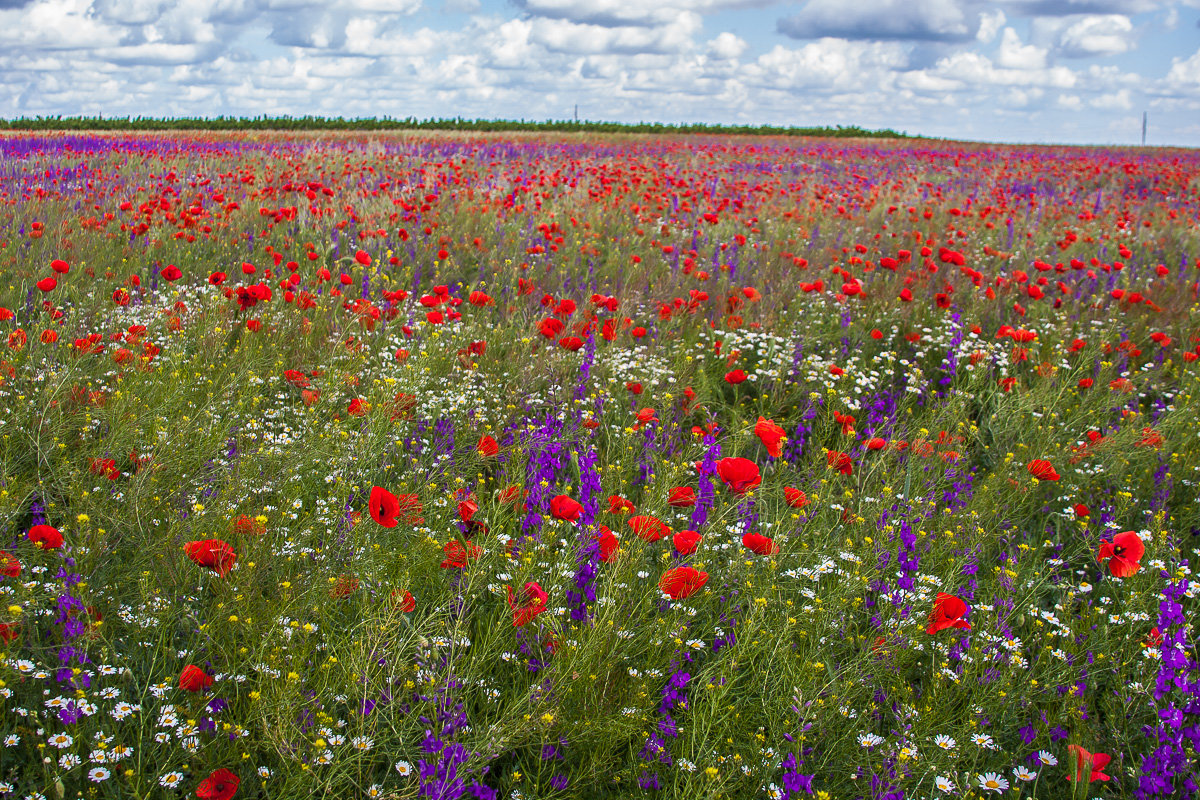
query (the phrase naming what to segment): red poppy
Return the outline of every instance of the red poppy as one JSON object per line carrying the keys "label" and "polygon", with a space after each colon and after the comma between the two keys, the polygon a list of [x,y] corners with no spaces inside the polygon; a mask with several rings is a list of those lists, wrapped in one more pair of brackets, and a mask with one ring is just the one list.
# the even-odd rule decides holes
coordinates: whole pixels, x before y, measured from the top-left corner
{"label": "red poppy", "polygon": [[970,630],[970,624],[962,618],[967,613],[967,607],[964,601],[956,596],[939,591],[936,597],[934,607],[929,618],[929,625],[926,630],[927,634],[932,635],[946,628],[957,628]]}
{"label": "red poppy", "polygon": [[0,623],[0,643],[8,643],[15,639],[19,631],[19,627],[16,623],[11,624],[7,623]]}
{"label": "red poppy", "polygon": [[539,323],[539,333],[544,337],[548,339],[554,339],[563,331],[565,326],[560,320],[551,317],[543,320]]}
{"label": "red poppy", "polygon": [[1080,503],[1074,505],[1073,510],[1076,515],[1082,517],[1088,517],[1090,514],[1090,509],[1086,504]]}
{"label": "red poppy", "polygon": [[653,542],[670,535],[671,531],[668,526],[654,516],[642,515],[631,518],[627,523],[638,537],[649,542]]}
{"label": "red poppy", "polygon": [[373,486],[369,498],[369,509],[372,519],[383,527],[392,528],[398,524],[397,516],[400,511],[399,499],[389,491],[378,486]]}
{"label": "red poppy", "polygon": [[611,495],[608,499],[609,504],[608,513],[629,513],[631,514],[636,512],[636,508],[632,502],[618,495]]}
{"label": "red poppy", "polygon": [[371,407],[370,404],[359,398],[354,398],[350,403],[348,407],[348,413],[353,416],[364,416],[369,412]]}
{"label": "red poppy", "polygon": [[200,668],[189,664],[182,671],[179,680],[179,687],[184,690],[190,692],[199,692],[207,689],[211,687],[214,681],[213,677],[209,675]]}
{"label": "red poppy", "polygon": [[237,556],[230,545],[219,539],[211,539],[190,542],[185,545],[185,551],[190,559],[199,566],[212,570],[223,578],[228,574],[237,560]]}
{"label": "red poppy", "polygon": [[887,443],[886,440],[880,437],[872,437],[866,441],[866,449],[874,451],[885,449]]}
{"label": "red poppy", "polygon": [[457,540],[452,540],[443,547],[446,558],[439,564],[443,568],[465,568],[469,559],[477,559],[482,553],[482,548],[472,543],[468,543],[470,549],[464,549]]}
{"label": "red poppy", "polygon": [[357,250],[354,258],[357,263],[363,266],[371,266],[371,257],[365,250]]}
{"label": "red poppy", "polygon": [[566,495],[558,495],[550,500],[550,511],[552,516],[557,519],[573,522],[578,521],[583,511],[582,505],[573,499]]}
{"label": "red poppy", "polygon": [[679,508],[687,508],[695,506],[697,500],[695,492],[691,487],[685,487],[684,486],[671,488],[668,499],[668,505]]}
{"label": "red poppy", "polygon": [[11,554],[4,551],[0,550],[0,575],[11,578],[17,578],[21,571],[21,564],[19,560]]}
{"label": "red poppy", "polygon": [[785,487],[784,492],[785,500],[788,506],[795,508],[801,508],[808,504],[809,501],[804,491],[791,487]]}
{"label": "red poppy", "polygon": [[399,598],[399,602],[398,606],[399,610],[405,613],[409,613],[415,610],[416,602],[415,598],[410,591],[406,590],[401,596],[398,590],[392,593],[393,599]]}
{"label": "red poppy", "polygon": [[528,496],[528,492],[523,490],[523,487],[519,485],[510,485],[501,492],[498,498],[498,502],[502,505],[511,505],[517,510],[528,510],[524,499]]}
{"label": "red poppy", "polygon": [[486,458],[496,456],[499,451],[499,445],[492,437],[485,435],[480,438],[476,449],[479,455]]}
{"label": "red poppy", "polygon": [[205,779],[201,782],[196,791],[196,796],[202,800],[230,800],[236,792],[241,779],[229,769],[222,768],[214,771]]}
{"label": "red poppy", "polygon": [[748,459],[739,457],[726,457],[717,462],[717,471],[719,476],[729,489],[737,494],[743,494],[761,484],[761,475],[757,466],[754,462]]}
{"label": "red poppy", "polygon": [[766,418],[759,416],[754,430],[755,435],[759,437],[771,457],[776,458],[781,457],[782,446],[787,439],[784,429]]}
{"label": "red poppy", "polygon": [[1034,459],[1027,465],[1027,469],[1032,476],[1037,479],[1043,481],[1057,481],[1060,477],[1049,461],[1042,459]]}
{"label": "red poppy", "polygon": [[676,551],[681,555],[691,555],[695,553],[703,538],[697,531],[691,530],[681,530],[673,535],[672,539],[672,543]]}
{"label": "red poppy", "polygon": [[706,584],[709,576],[707,572],[700,571],[690,566],[680,566],[667,571],[661,577],[658,583],[660,590],[675,600],[684,599],[696,593]]}
{"label": "red poppy", "polygon": [[830,450],[826,452],[828,469],[836,469],[843,474],[848,476],[853,474],[853,462],[850,456],[843,452]]}
{"label": "red poppy", "polygon": [[513,612],[514,626],[519,627],[523,626],[547,609],[546,604],[549,595],[535,582],[528,582],[520,592],[515,594],[511,586],[506,585],[508,606]]}
{"label": "red poppy", "polygon": [[493,298],[481,291],[476,290],[471,292],[468,297],[468,302],[472,305],[479,307],[487,306],[495,304]]}
{"label": "red poppy", "polygon": [[63,537],[57,529],[48,525],[37,525],[30,529],[28,533],[28,539],[36,546],[41,549],[48,550],[59,549],[63,544]]}
{"label": "red poppy", "polygon": [[165,280],[172,283],[182,277],[182,271],[176,266],[172,264],[166,267],[160,272],[160,276]]}
{"label": "red poppy", "polygon": [[1087,775],[1089,782],[1107,781],[1112,778],[1103,771],[1111,760],[1111,756],[1103,753],[1091,753],[1079,745],[1068,745],[1068,752],[1074,756],[1076,761],[1076,770],[1074,776],[1068,775],[1067,781],[1083,781]]}
{"label": "red poppy", "polygon": [[748,533],[743,536],[742,541],[743,546],[755,553],[761,555],[774,555],[780,553],[780,548],[775,544],[771,538],[758,534]]}
{"label": "red poppy", "polygon": [[731,385],[737,385],[743,382],[747,379],[746,373],[740,369],[734,369],[724,375],[724,380]]}
{"label": "red poppy", "polygon": [[626,382],[625,386],[627,390],[633,394],[638,395],[642,394],[643,390],[642,384],[637,382]]}
{"label": "red poppy", "polygon": [[36,285],[38,289],[45,293],[52,291],[57,285],[57,280],[51,276],[38,281]]}
{"label": "red poppy", "polygon": [[595,537],[599,544],[601,561],[605,563],[613,563],[619,550],[619,541],[613,532],[606,526],[600,524],[599,531]]}
{"label": "red poppy", "polygon": [[1109,559],[1109,568],[1114,577],[1123,578],[1131,576],[1139,571],[1141,566],[1139,562],[1145,551],[1144,545],[1140,537],[1133,531],[1125,531],[1114,536],[1112,542],[1102,542],[1099,548],[1098,560],[1103,561]]}
{"label": "red poppy", "polygon": [[69,263],[60,259],[55,259],[51,261],[51,267],[54,272],[61,274],[66,274],[69,270]]}
{"label": "red poppy", "polygon": [[256,518],[243,514],[238,517],[234,523],[234,529],[237,533],[252,535],[262,535],[265,531],[265,523],[261,522]]}

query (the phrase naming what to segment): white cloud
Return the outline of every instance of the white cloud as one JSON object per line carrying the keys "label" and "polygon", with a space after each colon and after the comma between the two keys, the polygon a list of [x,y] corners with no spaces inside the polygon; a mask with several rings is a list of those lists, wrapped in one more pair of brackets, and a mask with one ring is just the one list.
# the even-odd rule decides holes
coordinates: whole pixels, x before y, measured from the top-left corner
{"label": "white cloud", "polygon": [[1129,51],[1134,47],[1134,27],[1130,19],[1123,15],[1112,14],[1106,15],[1087,16],[1077,20],[1064,29],[1058,37],[1058,53],[1070,57],[1113,56]]}
{"label": "white cloud", "polygon": [[976,34],[977,41],[984,43],[990,43],[1006,22],[1006,16],[1002,10],[996,9],[996,10],[983,13],[980,18],[979,28]]}
{"label": "white cloud", "polygon": [[1200,49],[1187,59],[1177,58],[1172,59],[1172,64],[1165,78],[1165,84],[1172,90],[1191,95],[1200,95]]}
{"label": "white cloud", "polygon": [[959,0],[856,0],[850,4],[842,0],[810,0],[799,12],[778,22],[779,32],[797,39],[814,39],[824,37],[876,40],[911,40],[965,42],[976,37],[982,26],[983,15],[970,3]]}
{"label": "white cloud", "polygon": [[796,49],[777,46],[757,59],[744,70],[745,80],[754,85],[789,91],[806,91],[816,88],[824,92],[844,91],[877,86],[890,80],[894,71],[907,65],[907,56],[902,45],[888,42],[853,42],[842,39],[826,38]]}
{"label": "white cloud", "polygon": [[745,40],[729,32],[722,32],[708,43],[708,51],[714,58],[726,60],[736,60],[744,53],[748,45]]}
{"label": "white cloud", "polygon": [[997,62],[1001,67],[1013,69],[1030,70],[1038,70],[1046,68],[1047,50],[1033,45],[1022,45],[1019,36],[1013,28],[1005,27],[997,54]]}

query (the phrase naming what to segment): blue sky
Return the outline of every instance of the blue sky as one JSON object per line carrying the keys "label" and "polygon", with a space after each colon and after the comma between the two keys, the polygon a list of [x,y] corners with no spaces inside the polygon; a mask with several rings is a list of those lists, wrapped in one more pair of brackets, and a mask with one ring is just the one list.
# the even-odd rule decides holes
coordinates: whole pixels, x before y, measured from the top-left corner
{"label": "blue sky", "polygon": [[285,114],[568,119],[578,103],[581,118],[592,120],[884,126],[914,134],[990,141],[1137,144],[1143,111],[1150,113],[1148,143],[1200,146],[1200,0],[803,0],[784,3],[761,0],[190,0],[0,0],[0,116],[79,114],[178,116]]}

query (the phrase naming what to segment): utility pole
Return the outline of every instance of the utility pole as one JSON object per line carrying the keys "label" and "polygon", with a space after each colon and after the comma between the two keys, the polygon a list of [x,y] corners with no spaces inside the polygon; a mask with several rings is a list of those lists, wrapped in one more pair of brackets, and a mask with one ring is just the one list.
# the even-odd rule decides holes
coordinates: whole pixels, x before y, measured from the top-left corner
{"label": "utility pole", "polygon": [[[579,119],[578,110],[578,104],[575,104],[574,109],[574,118],[576,123],[578,123]],[[1143,138],[1144,140],[1144,136],[1143,134]]]}
{"label": "utility pole", "polygon": [[1147,120],[1147,113],[1145,110],[1143,113],[1142,128],[1141,141],[1141,145],[1143,148],[1146,144]]}

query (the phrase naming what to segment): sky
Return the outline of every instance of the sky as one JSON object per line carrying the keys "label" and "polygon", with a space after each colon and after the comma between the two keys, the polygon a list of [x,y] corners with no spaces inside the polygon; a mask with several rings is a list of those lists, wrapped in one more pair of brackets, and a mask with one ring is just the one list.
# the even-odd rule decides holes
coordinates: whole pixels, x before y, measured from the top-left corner
{"label": "sky", "polygon": [[0,117],[63,115],[147,116],[288,115],[546,120],[574,118],[624,122],[690,122],[887,128],[915,135],[984,141],[1131,145],[1140,143],[1143,111],[1148,114],[1147,144],[1200,147],[1200,0],[791,0],[195,0],[0,0]]}

